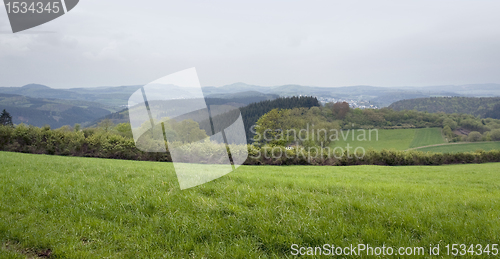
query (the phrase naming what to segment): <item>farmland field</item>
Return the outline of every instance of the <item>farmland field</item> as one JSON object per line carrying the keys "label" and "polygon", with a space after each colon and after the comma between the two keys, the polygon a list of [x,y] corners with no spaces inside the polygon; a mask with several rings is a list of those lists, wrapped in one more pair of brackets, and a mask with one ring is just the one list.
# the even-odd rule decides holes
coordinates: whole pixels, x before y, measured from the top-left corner
{"label": "farmland field", "polygon": [[[366,132],[366,137],[367,141],[358,141],[359,134],[356,130],[354,136],[354,142],[352,139],[352,134],[348,135],[345,141],[339,132],[339,141],[337,141],[331,146],[336,147],[346,147],[348,143],[353,147],[362,147],[366,149],[370,149],[371,148],[375,150],[390,149],[404,150],[409,147],[415,135],[415,129],[396,129],[392,130],[382,129],[378,129],[378,140],[374,131],[372,131],[370,135],[368,129]],[[368,136],[371,135],[371,140]]]}
{"label": "farmland field", "polygon": [[437,128],[422,128],[415,131],[415,135],[412,141],[409,146],[409,148],[412,148],[424,146],[436,144],[440,144],[445,142],[441,132],[441,129]]}
{"label": "farmland field", "polygon": [[0,254],[15,256],[27,251],[35,253],[50,251],[52,256],[59,258],[244,258],[290,257],[292,244],[303,246],[366,244],[373,246],[420,246],[428,248],[431,243],[444,245],[453,243],[486,244],[498,243],[500,239],[500,164],[459,165],[427,167],[393,167],[371,166],[338,167],[294,166],[242,166],[236,171],[204,185],[180,191],[171,163],[126,161],[88,158],[64,157],[0,152],[0,242]]}
{"label": "farmland field", "polygon": [[500,142],[478,142],[474,143],[466,143],[450,144],[442,145],[438,146],[428,147],[417,149],[419,151],[425,152],[448,153],[471,152],[479,150],[489,151],[492,150],[500,150]]}
{"label": "farmland field", "polygon": [[414,147],[445,143],[439,128],[421,128],[417,129],[378,129],[378,140],[374,131],[371,134],[371,140],[369,140],[369,131],[366,130],[366,141],[361,137],[359,138],[363,141],[358,141],[358,137],[360,133],[356,131],[353,142],[351,133],[345,140],[340,133],[339,135],[339,140],[332,144],[332,147],[346,147],[348,142],[351,147],[362,147],[366,149],[372,149],[377,150],[388,149],[405,150]]}

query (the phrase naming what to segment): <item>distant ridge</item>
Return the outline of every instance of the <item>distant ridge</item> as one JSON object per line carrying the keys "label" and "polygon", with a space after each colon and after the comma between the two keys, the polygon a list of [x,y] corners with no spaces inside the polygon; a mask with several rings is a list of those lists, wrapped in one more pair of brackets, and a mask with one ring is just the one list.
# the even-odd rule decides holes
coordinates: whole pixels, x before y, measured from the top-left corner
{"label": "distant ridge", "polygon": [[255,102],[265,100],[270,100],[275,99],[279,97],[279,95],[273,94],[266,94],[256,91],[245,91],[243,92],[232,93],[220,94],[211,94],[205,95],[205,98],[220,98],[225,99],[246,98],[256,98],[259,99],[253,102]]}
{"label": "distant ridge", "polygon": [[49,87],[44,85],[38,84],[28,84],[23,86],[20,88],[29,89],[52,89]]}
{"label": "distant ridge", "polygon": [[6,109],[11,114],[14,124],[18,124],[22,123],[40,127],[45,125],[49,125],[53,128],[58,128],[64,125],[68,125],[72,126],[76,123],[84,124],[111,113],[112,109],[102,104],[98,103],[84,101],[37,98],[11,94],[4,94],[0,93],[0,110]]}
{"label": "distant ridge", "polygon": [[460,113],[469,114],[485,118],[487,117],[500,119],[500,97],[483,97],[479,98],[475,97],[435,97],[431,98],[421,98],[397,101],[388,107],[397,111],[406,110],[411,110],[422,111],[432,113],[442,112],[447,113]]}
{"label": "distant ridge", "polygon": [[[380,107],[384,107],[400,100],[409,99],[433,97],[448,97],[452,96],[473,97],[495,97],[500,96],[500,84],[475,84],[414,87],[405,86],[399,87],[387,87],[363,85],[338,87],[324,87],[308,86],[293,84],[274,86],[262,86],[247,84],[242,82],[239,82],[218,87],[210,86],[202,87],[203,92],[206,97],[213,98],[233,98],[232,94],[240,94],[243,96],[248,92],[253,92],[252,96],[265,96],[274,98],[278,96],[282,97],[301,96],[315,96],[323,102],[341,100],[368,101],[372,104]],[[0,87],[0,93],[15,94],[37,98],[51,98],[69,100],[79,100],[96,102],[121,108],[126,107],[129,96],[142,86],[140,85],[121,86],[111,87],[78,88],[60,89],[56,89],[40,84],[30,84],[22,87]]]}

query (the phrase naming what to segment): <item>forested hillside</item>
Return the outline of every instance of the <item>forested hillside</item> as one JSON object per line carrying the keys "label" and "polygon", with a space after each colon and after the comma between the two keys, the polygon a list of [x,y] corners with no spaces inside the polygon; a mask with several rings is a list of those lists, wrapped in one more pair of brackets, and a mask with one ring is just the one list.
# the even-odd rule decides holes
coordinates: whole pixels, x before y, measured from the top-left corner
{"label": "forested hillside", "polygon": [[82,123],[93,121],[114,111],[112,107],[107,106],[97,103],[74,100],[70,101],[66,100],[51,99],[33,98],[24,96],[9,94],[0,94],[0,110],[5,109],[10,113],[14,124],[18,124],[23,123],[40,127],[45,125],[49,125],[53,128],[58,128],[64,125],[73,125],[76,123],[84,124]]}
{"label": "forested hillside", "polygon": [[397,101],[388,107],[397,111],[406,110],[424,111],[432,113],[442,112],[447,113],[460,113],[469,114],[486,118],[493,118],[500,119],[500,97],[483,98],[467,97],[433,97],[429,98],[420,98]]}
{"label": "forested hillside", "polygon": [[254,103],[240,109],[245,127],[247,137],[247,141],[250,143],[253,142],[254,135],[250,129],[259,119],[263,115],[274,109],[289,109],[298,108],[302,107],[309,108],[316,106],[320,106],[319,102],[316,97],[311,97],[303,96],[301,97],[294,97],[280,98],[273,100]]}

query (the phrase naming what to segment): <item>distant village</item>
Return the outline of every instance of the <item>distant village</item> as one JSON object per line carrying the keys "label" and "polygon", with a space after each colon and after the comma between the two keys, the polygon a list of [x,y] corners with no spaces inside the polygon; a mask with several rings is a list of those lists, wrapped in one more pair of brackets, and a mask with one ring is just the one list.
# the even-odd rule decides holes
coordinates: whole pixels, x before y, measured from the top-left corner
{"label": "distant village", "polygon": [[376,105],[371,104],[370,101],[362,100],[343,99],[339,98],[327,97],[316,97],[321,104],[331,103],[342,102],[347,102],[351,108],[370,109],[378,109],[380,108]]}

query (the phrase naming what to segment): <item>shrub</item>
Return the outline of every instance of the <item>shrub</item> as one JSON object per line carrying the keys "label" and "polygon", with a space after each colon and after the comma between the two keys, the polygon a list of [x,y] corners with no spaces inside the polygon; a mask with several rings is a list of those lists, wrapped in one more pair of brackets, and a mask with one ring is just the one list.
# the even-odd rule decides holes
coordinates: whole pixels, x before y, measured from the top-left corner
{"label": "shrub", "polygon": [[470,132],[467,138],[468,141],[472,142],[476,142],[481,140],[482,136],[482,134],[476,131],[471,131],[473,132]]}
{"label": "shrub", "polygon": [[447,118],[443,121],[443,128],[447,126],[452,130],[455,130],[457,128],[457,124],[453,119]]}
{"label": "shrub", "polygon": [[450,127],[448,125],[444,127],[443,130],[443,134],[449,139],[451,139],[453,137],[453,133]]}
{"label": "shrub", "polygon": [[500,141],[500,129],[495,129],[490,132],[489,136],[492,141]]}

